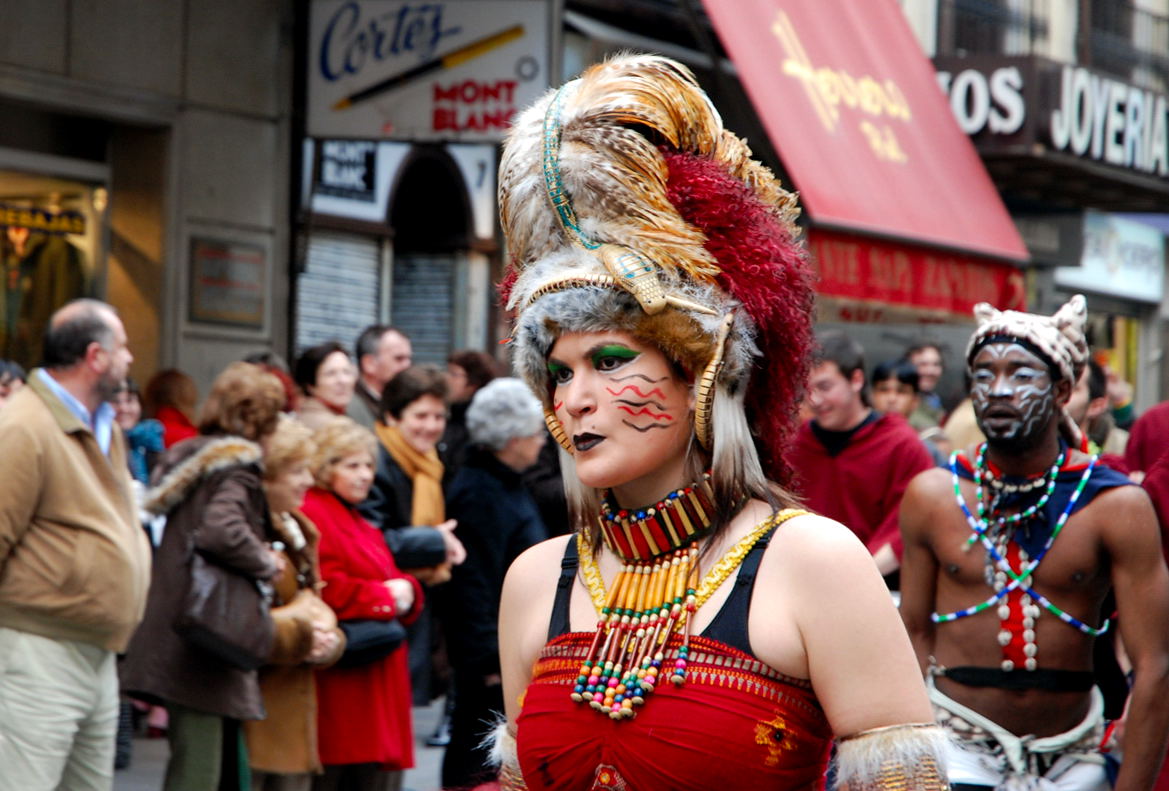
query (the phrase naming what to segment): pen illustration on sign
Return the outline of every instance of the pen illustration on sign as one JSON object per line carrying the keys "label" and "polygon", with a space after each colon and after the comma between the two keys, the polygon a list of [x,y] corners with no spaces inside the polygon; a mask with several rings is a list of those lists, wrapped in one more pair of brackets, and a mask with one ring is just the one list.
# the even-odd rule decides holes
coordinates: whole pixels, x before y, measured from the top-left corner
{"label": "pen illustration on sign", "polygon": [[333,111],[343,110],[361,101],[397,88],[431,72],[454,68],[497,48],[520,38],[524,35],[524,25],[516,25],[504,30],[470,43],[438,58],[433,59],[360,90],[341,99],[333,105]]}

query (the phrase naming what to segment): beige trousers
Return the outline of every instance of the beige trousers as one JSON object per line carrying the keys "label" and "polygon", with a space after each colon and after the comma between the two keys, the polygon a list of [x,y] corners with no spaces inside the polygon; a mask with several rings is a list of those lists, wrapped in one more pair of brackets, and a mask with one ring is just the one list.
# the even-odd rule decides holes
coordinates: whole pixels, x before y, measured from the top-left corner
{"label": "beige trousers", "polygon": [[114,653],[86,643],[52,639],[0,626],[0,791],[109,791],[113,784],[114,745],[118,710],[118,687]]}

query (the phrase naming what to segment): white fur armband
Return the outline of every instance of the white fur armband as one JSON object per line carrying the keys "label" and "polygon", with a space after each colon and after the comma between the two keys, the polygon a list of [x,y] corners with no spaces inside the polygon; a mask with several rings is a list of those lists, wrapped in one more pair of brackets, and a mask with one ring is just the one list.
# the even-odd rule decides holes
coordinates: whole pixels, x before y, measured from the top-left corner
{"label": "white fur armband", "polygon": [[519,766],[515,736],[509,729],[507,719],[501,718],[484,740],[483,745],[488,748],[492,765],[499,767],[499,783],[501,791],[528,791]]}
{"label": "white fur armband", "polygon": [[949,737],[943,729],[934,724],[909,724],[867,730],[839,740],[837,746],[835,791],[941,791],[948,788],[944,759],[944,746]]}

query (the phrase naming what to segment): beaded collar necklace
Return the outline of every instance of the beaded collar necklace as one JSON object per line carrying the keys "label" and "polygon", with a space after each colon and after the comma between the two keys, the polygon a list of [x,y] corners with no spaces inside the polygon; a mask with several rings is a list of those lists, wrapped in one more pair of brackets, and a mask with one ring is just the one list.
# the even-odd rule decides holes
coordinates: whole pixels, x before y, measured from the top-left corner
{"label": "beaded collar necklace", "polygon": [[602,537],[607,547],[624,561],[648,561],[676,551],[697,541],[711,532],[714,509],[713,502],[713,491],[710,484],[711,473],[708,469],[696,484],[671,492],[652,506],[634,510],[616,509],[611,502],[609,492],[605,490],[598,519]]}
{"label": "beaded collar necklace", "polygon": [[[1058,474],[1064,463],[1067,452],[1062,448],[1050,470],[1043,476],[1031,480],[1020,486],[1016,486],[1016,491],[1032,491],[1044,487],[1044,492],[1036,502],[1014,514],[996,516],[992,519],[987,518],[987,511],[995,512],[999,500],[998,496],[993,500],[989,510],[984,501],[984,481],[991,484],[992,488],[1005,488],[1006,484],[994,477],[987,468],[985,458],[986,442],[979,447],[974,467],[975,494],[977,511],[977,520],[972,522],[973,516],[967,516],[973,532],[964,545],[965,550],[985,536],[992,527],[1001,529],[1009,525],[1014,525],[1030,519],[1046,505],[1056,486]],[[951,468],[956,494],[961,501],[964,512],[970,514],[964,500],[960,497],[953,457],[951,457]]]}
{"label": "beaded collar necklace", "polygon": [[[633,718],[664,675],[669,672],[669,681],[680,688],[686,681],[692,618],[697,610],[734,571],[759,540],[777,525],[804,512],[790,508],[763,521],[724,555],[699,583],[698,572],[699,550],[695,541],[646,561],[626,559],[611,588],[607,591],[594,559],[592,542],[586,532],[577,533],[578,553],[583,574],[599,616],[596,631],[569,696],[576,703],[588,703],[591,708],[615,720]],[[670,636],[682,634],[670,669],[668,656]]]}
{"label": "beaded collar necklace", "polygon": [[[930,619],[935,623],[947,623],[982,612],[997,605],[999,618],[1003,626],[997,637],[1006,657],[1002,663],[1003,670],[1012,671],[1020,662],[1026,670],[1035,670],[1038,666],[1034,627],[1041,608],[1083,633],[1094,637],[1104,634],[1110,626],[1107,620],[1098,628],[1091,627],[1058,607],[1032,587],[1034,573],[1066,524],[1098,461],[1098,456],[1092,456],[1043,547],[1031,558],[1013,540],[1013,528],[1025,519],[1032,519],[1049,500],[1066,456],[1063,450],[1046,476],[1051,476],[1039,501],[1016,514],[998,515],[992,506],[989,518],[983,504],[982,493],[986,446],[984,442],[979,449],[974,467],[974,477],[978,515],[972,513],[961,494],[957,451],[950,456],[950,467],[955,498],[973,534],[963,545],[965,549],[979,541],[987,551],[988,581],[995,591],[987,600],[949,614],[933,613]],[[1006,650],[1021,639],[1021,651],[1012,654]],[[1012,556],[1018,559],[1012,564]]]}

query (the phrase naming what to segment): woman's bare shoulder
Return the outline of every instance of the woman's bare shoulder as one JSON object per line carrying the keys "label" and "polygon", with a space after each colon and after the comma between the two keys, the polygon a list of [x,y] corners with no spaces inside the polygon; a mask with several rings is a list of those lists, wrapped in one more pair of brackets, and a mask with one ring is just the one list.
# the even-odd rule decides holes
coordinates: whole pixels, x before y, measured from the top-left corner
{"label": "woman's bare shoulder", "polygon": [[575,539],[575,534],[565,536],[556,536],[529,547],[515,559],[509,568],[505,580],[505,595],[514,594],[524,596],[541,591],[551,590],[549,583],[553,586],[561,571],[561,562],[569,540]]}
{"label": "woman's bare shoulder", "polygon": [[841,552],[853,555],[859,551],[862,557],[870,557],[863,545],[850,529],[838,521],[804,510],[786,519],[778,526],[772,542],[783,548],[779,554],[796,554],[795,560],[802,562],[812,562],[822,559],[836,559]]}
{"label": "woman's bare shoulder", "polygon": [[870,585],[885,589],[872,557],[863,544],[849,528],[836,520],[808,512],[787,519],[777,528],[760,568],[759,583],[767,587],[778,586],[788,593],[803,596],[808,589],[819,590],[826,584],[838,585],[845,580],[852,580],[846,587],[852,587],[860,578],[867,580]]}

